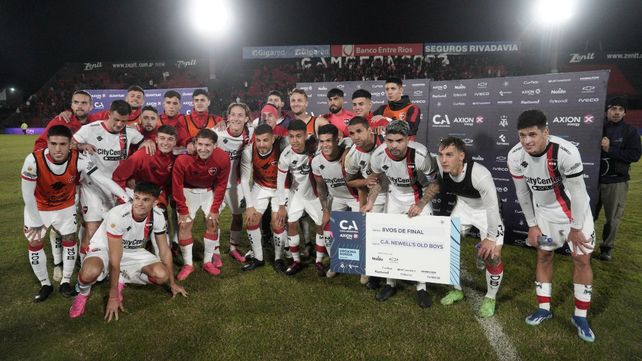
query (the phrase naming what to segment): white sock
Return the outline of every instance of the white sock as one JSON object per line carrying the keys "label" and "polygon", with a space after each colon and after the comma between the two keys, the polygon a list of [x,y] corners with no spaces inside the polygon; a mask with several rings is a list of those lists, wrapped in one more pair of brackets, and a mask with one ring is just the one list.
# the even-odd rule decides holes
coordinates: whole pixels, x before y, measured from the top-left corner
{"label": "white sock", "polygon": [[204,255],[203,262],[205,263],[212,262],[213,257],[215,249],[219,248],[218,234],[204,233]]}
{"label": "white sock", "polygon": [[574,284],[574,290],[575,308],[574,315],[580,317],[587,317],[587,313],[590,306],[592,294],[592,285]]}
{"label": "white sock", "polygon": [[260,261],[263,261],[262,237],[262,233],[259,225],[257,225],[253,228],[249,226],[247,228],[247,233],[252,249],[255,258]]}
{"label": "white sock", "polygon": [[536,292],[539,308],[545,309],[550,311],[550,305],[552,290],[552,283],[542,283],[535,281],[536,288]]}
{"label": "white sock", "polygon": [[75,266],[77,254],[77,243],[74,239],[69,241],[63,241],[62,245],[64,253],[63,264],[63,271],[61,283],[69,283]]}
{"label": "white sock", "polygon": [[294,236],[288,236],[288,242],[293,259],[296,262],[300,262],[299,243],[300,245],[300,237],[298,234]]}
{"label": "white sock", "polygon": [[30,263],[33,271],[36,276],[40,282],[42,286],[51,284],[48,274],[46,263],[46,254],[44,250],[44,246],[42,244],[40,247],[36,247],[28,246],[29,250],[28,254]]}
{"label": "white sock", "polygon": [[217,231],[216,240],[216,244],[214,250],[214,255],[219,255],[220,257],[220,227]]}
{"label": "white sock", "polygon": [[425,290],[423,291],[427,290],[427,284],[423,282],[418,282],[416,285],[416,290],[418,291]]}
{"label": "white sock", "polygon": [[80,279],[80,277],[78,277],[78,283],[77,283],[79,294],[86,296],[88,296],[90,293],[92,284],[91,283],[87,284],[83,283]]}
{"label": "white sock", "polygon": [[487,292],[485,297],[495,299],[503,278],[503,263],[501,262],[496,265],[497,266],[492,266],[486,265],[486,272]]}
{"label": "white sock", "polygon": [[331,249],[333,241],[333,238],[330,231],[324,230],[323,232],[323,236],[324,238],[326,251],[329,257],[331,254]]}
{"label": "white sock", "polygon": [[183,259],[185,265],[193,265],[193,242],[192,238],[188,238],[190,239],[183,240],[179,240],[179,243]]}
{"label": "white sock", "polygon": [[62,261],[62,237],[52,228],[50,231],[49,236],[52,252],[54,265],[59,265]]}
{"label": "white sock", "polygon": [[274,255],[276,261],[277,260],[282,259],[283,253],[285,246],[288,241],[287,234],[284,228],[278,230],[273,230]]}
{"label": "white sock", "polygon": [[386,285],[388,285],[392,287],[395,287],[396,285],[396,281],[395,279],[391,279],[387,278],[386,281]]}
{"label": "white sock", "polygon": [[318,263],[322,262],[324,255],[326,251],[325,244],[325,239],[324,235],[316,234],[315,244],[316,256],[316,262]]}
{"label": "white sock", "polygon": [[310,224],[305,217],[300,220],[301,227],[303,232],[305,244],[307,244],[311,243],[310,236]]}

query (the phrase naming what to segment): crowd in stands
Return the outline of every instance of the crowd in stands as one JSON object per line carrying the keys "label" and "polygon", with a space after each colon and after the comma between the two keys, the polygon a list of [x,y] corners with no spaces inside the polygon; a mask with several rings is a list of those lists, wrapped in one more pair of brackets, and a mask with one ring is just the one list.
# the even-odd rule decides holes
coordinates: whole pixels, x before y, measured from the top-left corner
{"label": "crowd in stands", "polygon": [[[244,62],[241,70],[221,74],[215,88],[210,90],[212,101],[211,109],[215,112],[222,112],[227,104],[237,101],[244,101],[255,112],[264,105],[265,94],[275,89],[286,93],[299,82],[383,80],[394,75],[403,79],[424,78],[444,80],[510,76],[528,74],[527,66],[519,56],[479,55],[474,56],[458,55],[418,57],[394,57],[342,58],[340,64],[329,59],[312,58],[304,62],[300,59],[253,61]],[[71,63],[66,65],[60,70],[19,108],[18,114],[5,121],[5,127],[26,120],[32,128],[44,126],[47,121],[67,107],[72,93],[78,89],[124,89],[133,84],[139,85],[146,89],[158,88],[207,87],[208,71],[195,67],[179,68],[168,62],[166,67],[138,68],[112,68],[106,63],[104,67],[85,71],[86,64]]]}

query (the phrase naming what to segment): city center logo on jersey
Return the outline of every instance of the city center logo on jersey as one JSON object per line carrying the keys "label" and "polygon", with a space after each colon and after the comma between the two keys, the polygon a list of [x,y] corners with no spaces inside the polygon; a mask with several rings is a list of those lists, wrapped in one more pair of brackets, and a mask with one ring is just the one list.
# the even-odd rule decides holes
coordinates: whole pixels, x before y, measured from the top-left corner
{"label": "city center logo on jersey", "polygon": [[529,184],[530,188],[534,191],[546,191],[555,188],[558,184],[562,182],[561,177],[550,177],[546,178],[536,177],[528,177],[527,175],[526,180],[527,184]]}
{"label": "city center logo on jersey", "polygon": [[323,178],[327,186],[331,188],[335,188],[339,187],[346,186],[346,183],[344,178],[342,177],[340,178]]}
{"label": "city center logo on jersey", "polygon": [[218,172],[218,168],[214,167],[212,167],[208,169],[208,174],[213,175],[214,175]]}
{"label": "city center logo on jersey", "polygon": [[103,156],[103,160],[108,161],[120,161],[122,158],[122,154],[120,150],[98,148],[96,152],[98,155]]}
{"label": "city center logo on jersey", "polygon": [[142,248],[143,244],[146,241],[142,239],[128,240],[122,239],[123,248],[128,249],[137,249]]}

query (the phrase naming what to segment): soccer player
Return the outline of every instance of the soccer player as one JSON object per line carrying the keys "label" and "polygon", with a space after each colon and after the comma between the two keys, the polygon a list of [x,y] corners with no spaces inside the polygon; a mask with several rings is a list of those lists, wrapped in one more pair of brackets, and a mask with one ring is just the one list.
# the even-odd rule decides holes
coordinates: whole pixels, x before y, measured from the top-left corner
{"label": "soccer player", "polygon": [[[321,262],[323,257],[323,253],[328,253],[332,243],[332,238],[329,233],[329,224],[331,211],[359,211],[360,207],[359,202],[359,196],[356,189],[347,186],[345,178],[344,161],[349,145],[343,144],[339,145],[339,129],[333,124],[327,124],[319,127],[319,148],[320,152],[314,157],[311,164],[312,170],[315,180],[317,193],[321,204],[323,214],[321,227],[324,231],[324,237],[326,252],[319,246],[317,250],[317,263]],[[330,278],[337,274],[332,271],[327,271],[326,276]]]}
{"label": "soccer player", "polygon": [[[383,143],[384,139],[382,135],[375,135],[367,118],[363,116],[356,116],[350,120],[348,127],[349,134],[353,144],[346,155],[344,163],[346,185],[358,190],[360,209],[366,205],[369,189],[367,185],[367,178],[373,172],[370,165],[371,157],[377,147]],[[386,202],[386,194],[388,190],[388,183],[386,178],[380,178],[382,189],[376,199],[373,206],[372,212],[381,213],[384,211]],[[361,283],[366,284],[369,289],[375,289],[379,287],[379,278],[361,275]]]}
{"label": "soccer player", "polygon": [[276,221],[278,208],[277,185],[278,163],[280,155],[287,145],[285,139],[274,134],[274,130],[269,124],[260,124],[254,130],[254,141],[243,149],[241,164],[241,184],[246,201],[247,234],[251,244],[253,256],[247,258],[242,270],[247,271],[253,270],[264,265],[262,242],[262,231],[260,227],[261,220],[269,205],[271,209],[271,226],[273,233],[275,268],[278,272],[284,273],[287,269],[282,258],[284,248],[287,241],[287,235],[283,225],[279,226]]}
{"label": "soccer player", "polygon": [[72,130],[72,134],[78,131],[81,127],[89,122],[88,115],[92,108],[92,98],[90,94],[84,91],[75,91],[72,96],[71,103],[71,113],[68,120],[65,120],[60,114],[47,123],[47,127],[39,136],[34,145],[34,151],[47,148],[48,140],[48,129],[56,125],[64,125]]}
{"label": "soccer player", "polygon": [[194,143],[197,133],[202,129],[212,128],[225,120],[222,117],[209,114],[210,99],[208,93],[203,89],[196,89],[193,93],[193,109],[190,114],[182,116],[177,126],[178,140],[178,146],[187,148],[189,154],[194,154],[195,150],[195,145]]}
{"label": "soccer player", "polygon": [[[166,236],[166,223],[161,211],[154,206],[160,192],[159,188],[152,184],[142,182],[135,185],[133,202],[117,206],[109,211],[99,229],[92,238],[90,244],[90,251],[84,261],[78,275],[79,294],[75,298],[69,310],[69,316],[74,319],[84,314],[91,287],[96,281],[105,279],[109,275],[110,290],[104,317],[108,322],[114,318],[118,320],[120,311],[124,311],[122,293],[126,283],[139,284],[168,284],[173,297],[178,294],[187,295],[184,288],[176,284],[173,275],[173,262]],[[160,258],[146,250],[145,246],[154,237],[158,245]]]}
{"label": "soccer player", "polygon": [[359,89],[352,93],[352,109],[355,115],[362,117],[368,120],[369,126],[376,135],[382,134],[389,122],[389,119],[381,115],[375,116],[371,111],[372,106],[373,104],[371,100],[371,93],[364,89]]}
{"label": "soccer player", "polygon": [[218,147],[228,154],[230,162],[230,171],[224,201],[219,212],[220,214],[226,205],[229,207],[232,215],[232,221],[230,231],[230,256],[240,263],[245,263],[245,257],[239,253],[238,247],[240,244],[242,225],[243,192],[241,187],[239,187],[241,154],[251,138],[250,132],[246,126],[246,122],[249,121],[251,112],[248,106],[243,103],[232,103],[228,106],[227,115],[227,128],[220,131],[216,131],[218,138]]}
{"label": "soccer player", "polygon": [[[409,126],[407,122],[399,120],[393,120],[386,128],[385,143],[377,148],[371,158],[372,173],[368,178],[369,191],[367,204],[361,209],[366,212],[371,211],[381,190],[380,178],[384,176],[388,178],[390,189],[387,204],[387,213],[398,214],[406,214],[410,217],[431,214],[430,202],[439,191],[437,171],[437,166],[434,159],[423,145],[409,140]],[[417,293],[417,302],[420,307],[427,308],[432,304],[425,283],[418,282],[416,287]],[[377,301],[385,301],[396,293],[396,280],[387,278],[386,285],[376,296]]]}
{"label": "soccer player", "polygon": [[[47,130],[48,148],[36,151],[26,157],[21,173],[22,183],[22,194],[25,205],[24,212],[24,232],[29,242],[29,259],[34,273],[41,283],[41,289],[33,301],[40,302],[46,300],[53,290],[48,274],[44,246],[41,238],[51,226],[61,236],[61,254],[57,263],[62,263],[62,273],[59,292],[66,297],[74,296],[74,290],[69,281],[75,266],[77,248],[75,195],[80,173],[78,161],[79,155],[77,151],[71,148],[72,129],[58,123]],[[55,252],[54,244],[51,250]]]}
{"label": "soccer player", "polygon": [[307,113],[308,101],[308,97],[304,90],[296,88],[290,92],[290,107],[296,119],[303,121],[306,126],[306,136],[316,136],[318,131],[318,127],[328,123],[328,121],[322,118],[318,118]]}
{"label": "soccer player", "polygon": [[334,88],[329,90],[327,94],[329,110],[330,112],[321,116],[331,124],[335,125],[339,130],[343,137],[348,137],[349,134],[347,129],[348,121],[356,115],[350,111],[343,109],[344,97],[344,92],[340,89]]}
{"label": "soccer player", "polygon": [[528,325],[538,325],[553,316],[550,310],[553,269],[553,251],[561,247],[566,242],[571,250],[574,266],[573,274],[575,309],[571,321],[577,328],[579,337],[584,341],[593,342],[596,338],[587,321],[587,313],[591,302],[593,276],[590,262],[590,258],[595,241],[593,220],[583,177],[583,165],[578,149],[568,141],[549,134],[546,117],[541,110],[527,110],[518,117],[517,126],[520,142],[512,148],[508,154],[508,167],[514,182],[519,203],[529,227],[527,241],[530,246],[537,247],[536,292],[539,308],[525,319]]}
{"label": "soccer player", "polygon": [[[279,118],[279,112],[277,107],[273,105],[268,103],[261,110],[260,117],[262,122],[270,126],[273,130],[273,135],[281,137],[287,137],[287,128],[280,126],[278,122]],[[289,119],[288,122],[289,125]]]}
{"label": "soccer player", "polygon": [[172,175],[172,187],[173,197],[177,208],[179,228],[179,244],[184,261],[184,265],[177,276],[177,280],[185,280],[194,270],[192,252],[193,245],[192,232],[193,221],[199,208],[203,210],[206,216],[204,240],[204,259],[203,269],[214,276],[219,275],[222,264],[220,256],[218,231],[219,227],[219,210],[224,198],[230,170],[230,163],[229,156],[221,149],[217,147],[218,137],[215,132],[209,129],[202,129],[196,135],[195,144],[196,154],[191,155],[186,154],[178,156],[174,164]]}
{"label": "soccer player", "polygon": [[[450,217],[459,217],[461,225],[461,233],[466,234],[473,226],[479,230],[481,239],[477,256],[485,260],[487,291],[479,312],[479,317],[486,318],[495,314],[495,299],[503,277],[503,264],[501,260],[501,251],[504,234],[504,227],[500,216],[498,198],[492,175],[488,169],[479,163],[467,159],[464,142],[460,139],[455,137],[448,137],[441,140],[438,153],[438,165],[441,178],[440,187],[441,192],[447,192],[457,196],[457,202]],[[455,289],[450,291],[441,301],[441,305],[450,305],[463,299],[464,295],[460,285],[455,285]]]}
{"label": "soccer player", "polygon": [[390,119],[402,120],[408,123],[410,128],[409,134],[410,140],[414,140],[419,127],[420,117],[420,109],[415,105],[411,103],[409,97],[403,94],[404,91],[402,79],[393,77],[386,80],[385,87],[386,96],[388,100],[388,104],[380,106],[374,113],[374,115],[381,115]]}
{"label": "soccer player", "polygon": [[[110,114],[107,120],[87,124],[74,134],[72,139],[79,150],[89,153],[99,172],[105,177],[111,179],[113,172],[121,161],[127,158],[129,154],[129,149],[132,144],[143,146],[149,151],[150,141],[143,141],[143,137],[136,129],[126,126],[132,109],[129,104],[122,100],[114,100],[110,107]],[[80,199],[85,227],[80,250],[81,258],[84,258],[89,241],[99,226],[104,214],[114,206],[111,196],[93,182],[81,182],[81,195]]]}
{"label": "soccer player", "polygon": [[[289,123],[292,119],[283,109],[285,103],[285,99],[283,93],[277,90],[273,90],[269,92],[266,102],[266,105],[271,104],[277,109],[277,113],[276,120],[275,124],[287,134],[287,128]],[[260,123],[266,121],[262,117],[258,117],[252,121],[251,127],[257,127]]]}
{"label": "soccer player", "polygon": [[157,134],[157,129],[160,123],[158,112],[155,107],[151,106],[145,106],[142,110],[140,117],[139,116],[140,121],[137,127],[137,129],[143,136],[145,140],[149,139],[155,142]]}
{"label": "soccer player", "polygon": [[[304,121],[297,119],[289,123],[288,136],[289,145],[279,157],[277,183],[277,195],[279,199],[279,208],[276,221],[278,228],[283,227],[287,215],[287,222],[288,243],[294,261],[286,271],[286,275],[294,275],[302,269],[299,250],[300,239],[298,229],[298,222],[305,211],[316,224],[316,246],[317,252],[324,252],[324,239],[321,226],[322,218],[322,213],[320,201],[314,193],[314,189],[310,177],[312,152],[309,148],[309,143],[306,143],[308,127]],[[315,266],[319,277],[325,276],[325,270],[318,258]],[[288,195],[286,189],[286,179],[289,174],[293,180]]]}
{"label": "soccer player", "polygon": [[164,94],[163,99],[163,114],[160,115],[160,121],[161,125],[169,125],[175,128],[178,126],[178,123],[181,116],[180,112],[181,106],[181,94],[174,90],[169,90]]}

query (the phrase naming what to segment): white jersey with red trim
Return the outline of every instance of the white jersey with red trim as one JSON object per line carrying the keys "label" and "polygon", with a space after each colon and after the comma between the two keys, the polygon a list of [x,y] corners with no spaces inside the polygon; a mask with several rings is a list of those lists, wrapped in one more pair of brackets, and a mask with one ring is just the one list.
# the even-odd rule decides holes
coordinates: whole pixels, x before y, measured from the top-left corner
{"label": "white jersey with red trim", "polygon": [[341,156],[337,160],[331,161],[323,154],[319,152],[313,159],[311,165],[313,174],[322,178],[327,186],[329,195],[335,198],[358,200],[358,195],[356,189],[349,188],[346,184],[345,178],[346,174],[344,168],[344,160]]}
{"label": "white jersey with red trim", "polygon": [[370,165],[373,172],[385,174],[390,183],[390,200],[394,201],[400,204],[415,204],[423,195],[423,189],[430,183],[436,181],[437,173],[437,168],[435,158],[430,154],[425,146],[419,143],[411,141],[409,142],[406,154],[402,159],[398,160],[394,159],[387,148],[386,143],[382,144],[376,149],[372,155]]}
{"label": "white jersey with red trim", "polygon": [[314,198],[314,192],[312,188],[311,176],[311,161],[312,157],[305,152],[303,153],[297,153],[292,149],[291,145],[288,145],[281,154],[278,165],[279,172],[284,173],[290,173],[292,182],[290,190],[307,198]]}
{"label": "white jersey with red trim", "polygon": [[[508,168],[513,178],[524,179],[530,190],[532,195],[533,206],[536,214],[552,222],[561,223],[569,223],[571,219],[571,197],[565,183],[567,179],[583,175],[583,165],[578,149],[571,143],[556,136],[549,136],[549,142],[543,153],[536,156],[529,155],[520,144],[515,145],[508,154]],[[587,194],[586,199],[590,199]]]}
{"label": "white jersey with red trim", "polygon": [[238,185],[240,177],[240,166],[241,158],[244,147],[248,144],[251,137],[251,131],[244,131],[238,136],[233,136],[228,129],[216,131],[218,137],[217,146],[226,152],[230,158],[230,172],[228,180],[227,188]]}
{"label": "white jersey with red trim", "polygon": [[105,217],[103,222],[90,241],[90,248],[91,252],[97,251],[101,248],[108,248],[108,236],[122,239],[123,251],[126,252],[138,249],[143,249],[152,236],[152,230],[154,235],[164,234],[167,228],[164,216],[159,208],[154,207],[148,216],[142,221],[137,221],[133,218],[132,207],[132,203],[126,203],[112,208]]}
{"label": "white jersey with red trim", "polygon": [[93,161],[100,172],[107,177],[111,178],[120,161],[126,159],[129,154],[129,149],[132,144],[138,144],[144,140],[142,134],[133,128],[125,127],[123,131],[116,133],[109,132],[103,121],[83,125],[73,136],[74,142],[81,144],[91,144],[96,148],[96,152],[91,156],[91,160]]}

